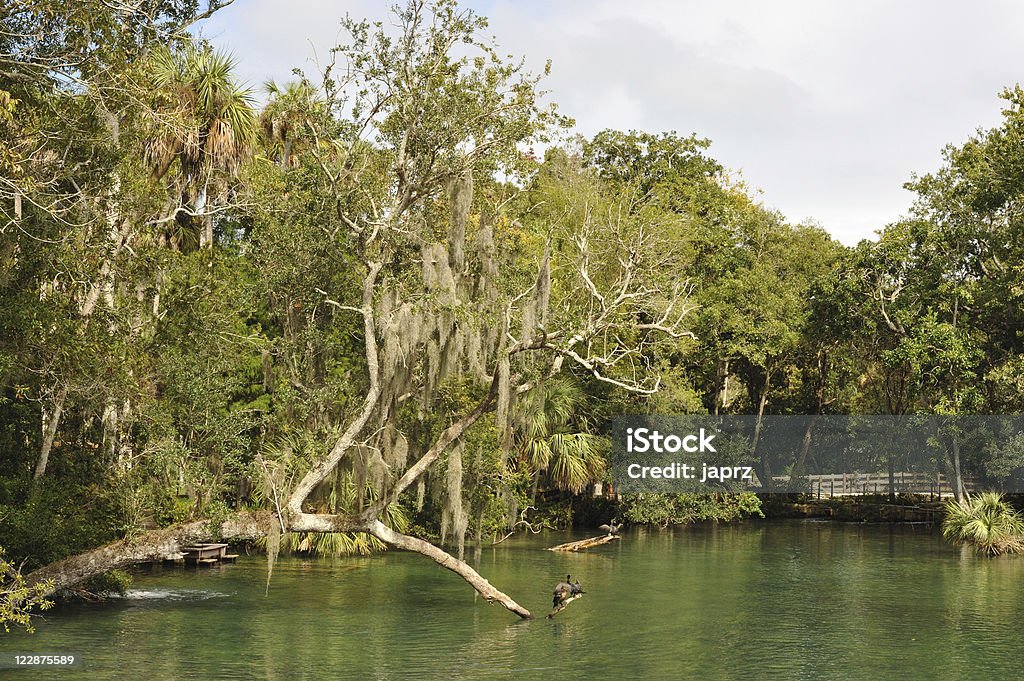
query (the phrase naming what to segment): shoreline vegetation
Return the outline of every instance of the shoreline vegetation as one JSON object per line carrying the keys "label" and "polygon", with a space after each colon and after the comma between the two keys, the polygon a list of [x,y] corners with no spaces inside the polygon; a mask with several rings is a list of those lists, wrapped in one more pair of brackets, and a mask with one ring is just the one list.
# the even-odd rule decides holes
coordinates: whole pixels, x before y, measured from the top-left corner
{"label": "shoreline vegetation", "polygon": [[[606,130],[584,138],[544,90],[544,78],[491,43],[484,18],[450,0],[402,3],[389,23],[341,19],[343,40],[320,70],[254,90],[238,82],[235,62],[192,32],[232,0],[154,0],[143,9],[101,1],[18,0],[0,21],[0,483],[0,624],[22,628],[59,593],[124,588],[123,568],[180,554],[179,547],[210,540],[259,541],[268,556],[268,580],[281,550],[363,554],[394,547],[427,557],[521,619],[534,616],[466,559],[516,533],[611,522],[663,526],[798,513],[917,518],[893,493],[876,503],[799,501],[784,509],[751,493],[642,495],[607,501],[610,419],[617,414],[805,415],[1021,414],[1024,410],[1024,225],[1024,89],[1007,87],[1000,124],[945,149],[940,169],[907,179],[916,200],[907,215],[879,227],[878,237],[847,248],[814,223],[791,224],[710,154],[711,141],[693,133]],[[955,501],[919,508],[922,518],[944,513],[949,540],[994,556],[1021,550],[1021,520],[1006,499],[971,487],[1010,488],[1024,479],[1024,434],[1010,433],[995,449],[954,438],[938,464]],[[814,451],[811,424],[792,462],[759,453],[757,479],[801,475]]]}

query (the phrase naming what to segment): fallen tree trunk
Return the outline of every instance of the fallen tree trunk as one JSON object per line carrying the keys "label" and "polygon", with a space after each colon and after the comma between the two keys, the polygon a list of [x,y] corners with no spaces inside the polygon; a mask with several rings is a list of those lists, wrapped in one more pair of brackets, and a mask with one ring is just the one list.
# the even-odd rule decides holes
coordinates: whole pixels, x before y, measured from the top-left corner
{"label": "fallen tree trunk", "polygon": [[531,620],[532,614],[504,593],[495,588],[469,565],[426,541],[396,532],[377,520],[370,525],[369,532],[383,541],[399,548],[420,553],[429,557],[441,566],[456,573],[468,582],[490,603],[496,602],[522,618]]}
{"label": "fallen tree trunk", "polygon": [[[96,549],[52,563],[29,574],[26,578],[27,585],[48,583],[44,596],[71,588],[93,577],[115,569],[135,564],[157,561],[178,553],[180,547],[214,538],[235,539],[255,539],[266,535],[278,518],[268,511],[242,513],[214,528],[210,521],[197,521],[148,532],[134,538],[112,542]],[[300,532],[367,532],[394,547],[422,554],[462,577],[489,603],[497,603],[524,619],[532,618],[532,614],[510,597],[494,587],[469,565],[426,541],[399,533],[376,520],[366,523],[348,516],[304,513],[287,524],[286,531]]]}
{"label": "fallen tree trunk", "polygon": [[[115,541],[88,552],[69,557],[35,570],[25,578],[28,585],[46,582],[51,582],[44,594],[48,596],[111,570],[135,564],[159,560],[179,552],[180,546],[191,544],[216,536],[210,521],[195,521],[188,523],[148,532],[134,538]],[[269,513],[241,513],[235,518],[221,523],[219,535],[224,538],[252,539],[265,535],[272,519]]]}
{"label": "fallen tree trunk", "polygon": [[617,535],[609,535],[599,536],[558,545],[545,550],[554,551],[574,552],[590,548],[608,543],[621,538]]}

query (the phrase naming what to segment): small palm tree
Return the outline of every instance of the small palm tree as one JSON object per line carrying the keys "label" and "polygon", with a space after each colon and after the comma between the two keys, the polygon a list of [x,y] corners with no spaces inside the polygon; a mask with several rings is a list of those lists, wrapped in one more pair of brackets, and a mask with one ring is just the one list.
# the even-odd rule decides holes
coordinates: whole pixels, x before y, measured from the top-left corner
{"label": "small palm tree", "polygon": [[311,117],[323,111],[323,102],[317,98],[316,93],[308,81],[292,81],[281,87],[271,79],[263,85],[270,98],[260,115],[259,121],[272,154],[276,155],[280,168],[293,167],[297,165],[294,147],[301,137],[303,128]]}
{"label": "small palm tree", "polygon": [[[226,195],[226,180],[236,177],[243,162],[249,155],[258,133],[258,124],[250,91],[239,86],[233,78],[234,60],[226,54],[204,47],[190,46],[177,52],[162,46],[154,50],[147,61],[147,73],[154,89],[150,136],[145,148],[145,159],[159,180],[176,167],[175,181],[182,200],[174,215],[183,233],[171,242],[180,249],[191,245],[212,246],[213,236],[212,219],[206,205],[211,202],[211,192]],[[195,230],[193,216],[201,212],[201,230]]]}
{"label": "small palm tree", "polygon": [[524,398],[521,407],[522,420],[520,431],[523,457],[533,477],[533,498],[535,502],[540,480],[545,474],[554,488],[567,490],[577,494],[583,491],[587,485],[601,479],[605,469],[605,461],[601,454],[601,438],[585,432],[571,432],[570,423],[586,397],[575,383],[562,379],[553,379],[544,382]]}
{"label": "small palm tree", "polygon": [[[268,441],[255,465],[254,477],[259,481],[253,491],[253,502],[280,512],[280,503],[293,483],[300,478],[320,449],[320,439],[313,433],[302,431]],[[300,553],[325,556],[366,555],[387,550],[387,545],[372,535],[360,532],[311,533],[302,532],[287,532],[280,537],[280,549],[286,553]],[[323,489],[315,511],[322,513],[351,513],[359,507],[359,487],[352,472],[338,469],[329,488]],[[399,532],[405,533],[412,522],[401,503],[393,503],[385,507],[380,519],[387,526]],[[371,503],[379,498],[380,492],[371,482],[363,481],[361,497]],[[262,548],[267,548],[267,537],[260,537],[255,543]]]}
{"label": "small palm tree", "polygon": [[986,492],[972,498],[967,496],[962,502],[950,501],[945,505],[946,514],[943,524],[943,535],[949,540],[958,545],[970,544],[980,553],[991,556],[1024,552],[1024,522],[1019,515],[1003,498],[999,492]]}

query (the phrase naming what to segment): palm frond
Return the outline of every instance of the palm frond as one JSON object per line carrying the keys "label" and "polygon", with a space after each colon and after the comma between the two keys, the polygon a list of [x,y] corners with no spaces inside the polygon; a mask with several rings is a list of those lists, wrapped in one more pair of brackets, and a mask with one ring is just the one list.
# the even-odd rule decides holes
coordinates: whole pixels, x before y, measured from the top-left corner
{"label": "palm frond", "polygon": [[145,158],[157,177],[162,177],[176,158],[181,161],[181,176],[186,183],[198,182],[210,169],[222,170],[231,175],[237,174],[240,165],[248,156],[259,130],[252,92],[239,86],[233,78],[234,59],[228,55],[208,49],[189,46],[176,52],[164,47],[154,50],[147,61],[147,72],[155,89],[150,141],[147,146]]}
{"label": "palm frond", "polygon": [[999,492],[986,492],[961,502],[949,501],[945,507],[946,514],[943,523],[943,536],[955,544],[972,546],[980,553],[991,556],[1024,552],[1024,521],[1016,511],[1003,498]]}

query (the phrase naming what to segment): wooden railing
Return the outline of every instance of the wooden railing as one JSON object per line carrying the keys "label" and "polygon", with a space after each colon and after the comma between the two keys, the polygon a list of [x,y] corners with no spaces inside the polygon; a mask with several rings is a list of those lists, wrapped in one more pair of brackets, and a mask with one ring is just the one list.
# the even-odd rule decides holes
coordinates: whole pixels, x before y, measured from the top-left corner
{"label": "wooden railing", "polygon": [[[876,472],[874,473],[845,473],[803,476],[810,486],[809,492],[820,498],[828,498],[842,496],[876,494],[887,494],[889,490],[889,472]],[[928,495],[938,498],[953,497],[953,491],[948,479],[940,473],[905,472],[899,471],[893,474],[894,493]],[[785,488],[789,482],[789,476],[772,476],[779,488]],[[965,480],[965,488],[969,491],[973,491],[973,485]]]}

